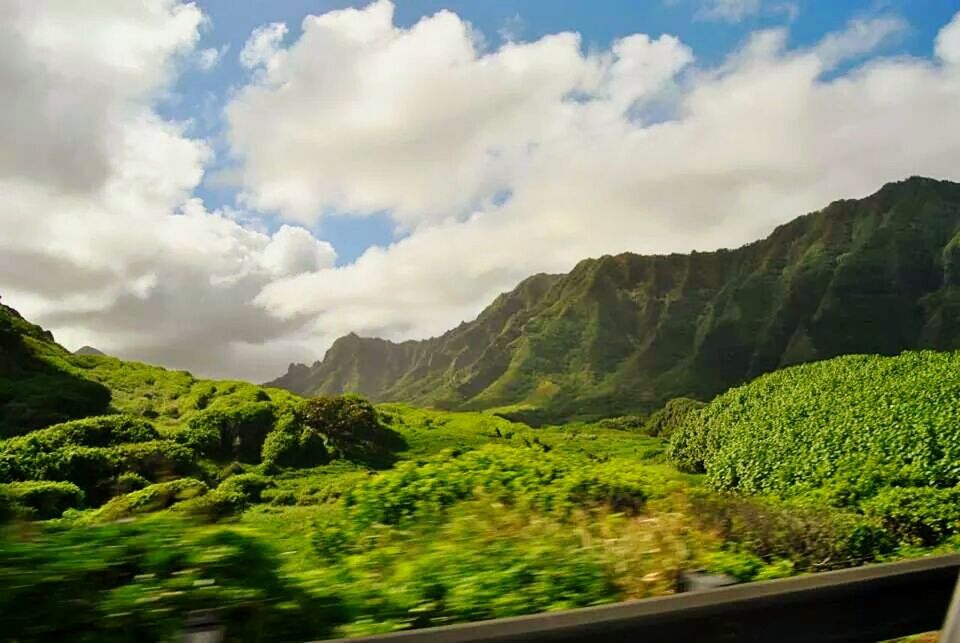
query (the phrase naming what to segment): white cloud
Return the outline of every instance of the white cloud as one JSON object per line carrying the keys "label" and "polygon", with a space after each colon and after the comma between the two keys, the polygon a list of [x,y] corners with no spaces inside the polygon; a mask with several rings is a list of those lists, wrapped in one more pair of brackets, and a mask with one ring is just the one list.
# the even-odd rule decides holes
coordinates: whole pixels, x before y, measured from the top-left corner
{"label": "white cloud", "polygon": [[311,238],[306,230],[285,226],[272,235],[243,227],[234,212],[210,212],[192,195],[212,154],[205,142],[186,137],[184,125],[163,120],[152,107],[154,100],[165,93],[179,66],[192,61],[202,17],[195,5],[159,0],[132,3],[125,0],[90,4],[19,1],[0,4],[0,82],[5,96],[17,96],[17,101],[0,101],[0,291],[5,301],[53,330],[69,347],[90,344],[115,354],[212,374],[267,378],[307,349],[297,339],[298,323],[274,319],[251,301],[275,277],[332,266],[333,252],[329,245]]}
{"label": "white cloud", "polygon": [[946,27],[940,31],[936,40],[935,47],[935,54],[943,61],[950,64],[960,65],[960,13],[958,13]]}
{"label": "white cloud", "polygon": [[960,132],[951,127],[960,99],[960,15],[940,32],[933,59],[872,57],[852,70],[837,63],[869,55],[903,27],[884,18],[860,21],[804,50],[788,50],[786,30],[758,31],[717,67],[694,67],[691,49],[672,36],[629,35],[605,49],[585,51],[576,33],[555,34],[533,42],[480,47],[474,30],[454,14],[444,11],[408,28],[395,26],[389,2],[307,18],[298,40],[284,45],[285,25],[268,25],[254,33],[240,57],[253,73],[228,104],[229,138],[247,203],[305,224],[332,209],[364,214],[386,210],[410,234],[338,268],[334,249],[302,227],[287,224],[271,234],[249,209],[210,210],[193,195],[213,155],[208,143],[188,137],[186,124],[164,121],[153,107],[180,68],[194,63],[201,15],[196,6],[167,0],[102,2],[79,9],[74,2],[0,2],[0,86],[18,101],[0,101],[0,290],[6,301],[51,327],[67,345],[91,344],[114,354],[210,373],[263,379],[280,372],[287,361],[316,358],[333,338],[349,330],[398,338],[432,335],[476,314],[494,295],[534,272],[567,270],[581,258],[619,251],[664,252],[733,246],[760,236],[776,224],[838,198],[868,194],[884,182],[918,173],[960,180]]}
{"label": "white cloud", "polygon": [[241,64],[248,69],[254,69],[262,65],[267,65],[277,56],[280,45],[287,31],[287,25],[279,22],[265,25],[254,30],[241,51],[239,57]]}
{"label": "white cloud", "polygon": [[[815,46],[793,51],[786,49],[786,30],[756,32],[719,67],[688,68],[691,53],[678,40],[634,36],[613,43],[609,50],[584,54],[572,36],[548,41],[554,55],[542,57],[541,41],[484,53],[470,49],[464,36],[437,38],[441,25],[445,34],[457,34],[457,20],[447,13],[406,30],[384,22],[384,11],[351,12],[352,28],[369,19],[365,38],[354,42],[329,15],[322,35],[308,27],[274,70],[277,85],[261,80],[240,93],[231,110],[233,137],[247,155],[247,188],[259,203],[286,209],[288,216],[305,218],[325,206],[394,209],[400,221],[418,224],[408,237],[386,248],[373,248],[352,264],[274,281],[259,294],[258,302],[280,318],[310,314],[320,345],[346,331],[405,338],[431,336],[475,315],[496,293],[510,288],[527,274],[569,270],[579,258],[629,250],[650,253],[733,247],[767,233],[775,225],[840,198],[864,196],[889,181],[915,174],[960,179],[960,132],[944,125],[953,122],[960,101],[960,67],[953,62],[953,25],[937,39],[941,62],[904,57],[869,59],[865,64],[832,77],[827,75],[843,59],[864,55],[896,33],[901,25],[882,20],[854,23]],[[367,122],[358,117],[378,104],[390,107],[376,129],[357,129],[344,136],[343,122]],[[473,149],[459,135],[501,151],[494,165],[466,162]],[[430,62],[409,73],[407,59],[392,50],[392,43],[403,42],[404,51],[430,50]],[[290,131],[265,142],[268,132],[253,125],[271,115],[272,123],[291,123]],[[331,42],[349,41],[322,73],[304,61],[327,60]],[[430,213],[479,203],[467,217],[438,219]],[[509,69],[542,70],[519,81],[499,65],[509,55]],[[450,68],[473,80],[450,91]],[[424,124],[404,108],[407,102],[423,104]],[[384,51],[397,66],[391,75],[377,66]],[[420,139],[410,132],[433,132],[426,153]],[[319,94],[297,94],[292,87],[309,86]],[[270,183],[284,176],[289,193]],[[357,121],[336,120],[342,112],[357,116]],[[490,80],[475,70],[498,69]],[[496,191],[509,190],[507,198],[492,199]],[[459,202],[445,190],[455,184]],[[263,169],[280,163],[276,176]],[[361,196],[377,195],[364,206]]]}
{"label": "white cloud", "polygon": [[[232,148],[245,159],[243,177],[246,203],[260,210],[277,210],[291,220],[310,222],[327,210],[366,214],[388,209],[407,226],[463,215],[511,185],[535,147],[565,134],[569,119],[578,109],[570,93],[615,92],[615,100],[628,102],[654,94],[689,58],[689,51],[670,36],[652,40],[643,35],[623,40],[618,50],[599,56],[582,56],[579,37],[571,32],[552,35],[530,43],[508,43],[488,55],[477,48],[471,27],[449,11],[425,18],[407,30],[393,26],[393,4],[382,0],[363,10],[348,9],[305,18],[302,37],[290,46],[257,58],[268,70],[243,89],[227,108]],[[262,40],[258,29],[250,42]]]}
{"label": "white cloud", "polygon": [[263,250],[261,257],[262,264],[275,276],[288,276],[312,272],[332,267],[336,258],[335,250],[329,243],[317,240],[309,231],[301,227],[283,225],[273,236],[270,242]]}
{"label": "white cloud", "polygon": [[695,16],[703,20],[713,20],[734,23],[740,22],[748,17],[758,14],[762,8],[761,0],[705,0]]}
{"label": "white cloud", "polygon": [[216,67],[229,49],[229,45],[225,45],[219,48],[206,48],[197,52],[196,61],[197,67],[202,71],[209,71]]}
{"label": "white cloud", "polygon": [[904,33],[909,27],[904,20],[895,16],[883,16],[871,18],[863,18],[851,20],[844,31],[829,34],[819,42],[814,51],[826,67],[832,67],[841,62],[858,58],[870,53],[893,38]]}

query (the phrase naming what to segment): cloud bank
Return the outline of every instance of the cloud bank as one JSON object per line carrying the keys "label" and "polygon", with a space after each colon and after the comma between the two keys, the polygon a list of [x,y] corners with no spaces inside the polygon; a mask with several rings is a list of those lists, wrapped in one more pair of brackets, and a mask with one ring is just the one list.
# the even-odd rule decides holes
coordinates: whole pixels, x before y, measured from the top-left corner
{"label": "cloud bank", "polygon": [[197,6],[165,0],[133,3],[123,0],[80,5],[70,1],[38,3],[26,0],[3,3],[0,13],[0,84],[13,100],[0,101],[0,292],[5,300],[56,331],[57,338],[72,348],[86,342],[114,354],[182,367],[202,373],[259,378],[308,346],[295,340],[298,324],[275,317],[251,302],[272,280],[333,265],[334,250],[301,228],[285,226],[272,235],[245,228],[224,212],[210,212],[192,196],[212,155],[206,142],[185,136],[186,123],[164,121],[154,107],[182,66],[190,65],[203,17]]}
{"label": "cloud bank", "polygon": [[[397,338],[428,337],[473,316],[495,295],[533,272],[566,270],[583,257],[625,251],[660,253],[735,246],[763,235],[775,225],[839,198],[868,194],[885,182],[917,174],[960,180],[960,131],[954,125],[960,97],[960,13],[938,33],[931,58],[883,57],[875,54],[909,28],[893,14],[859,18],[807,49],[789,49],[786,30],[755,31],[719,65],[698,65],[695,51],[672,35],[631,34],[602,49],[586,49],[575,32],[490,46],[457,14],[442,11],[409,27],[397,26],[390,1],[307,17],[297,38],[279,22],[257,28],[236,55],[249,74],[226,102],[226,144],[236,163],[241,189],[235,209],[211,210],[194,194],[213,158],[211,143],[188,136],[188,123],[166,121],[157,109],[177,75],[213,55],[196,50],[203,16],[197,6],[168,0],[102,2],[80,10],[74,3],[15,0],[0,7],[0,85],[17,99],[0,105],[0,295],[74,346],[87,343],[115,354],[218,375],[265,379],[278,373],[288,361],[316,359],[336,336],[351,331]],[[335,266],[336,250],[306,229],[332,212],[360,217],[386,212],[405,234],[389,247],[373,247],[349,265]],[[287,222],[273,231],[264,215]]]}

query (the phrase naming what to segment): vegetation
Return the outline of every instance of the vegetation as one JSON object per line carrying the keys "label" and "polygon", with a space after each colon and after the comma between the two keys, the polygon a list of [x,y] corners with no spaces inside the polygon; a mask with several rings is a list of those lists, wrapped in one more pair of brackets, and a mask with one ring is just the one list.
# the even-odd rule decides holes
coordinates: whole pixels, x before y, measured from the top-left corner
{"label": "vegetation", "polygon": [[707,479],[715,488],[783,497],[810,497],[874,517],[901,540],[931,545],[960,532],[960,515],[957,511],[960,487],[960,353],[923,352],[905,353],[897,357],[847,356],[781,370],[729,391],[688,417],[673,437],[668,453],[683,470],[706,473]]}
{"label": "vegetation", "polygon": [[[93,351],[71,356],[50,334],[0,305],[0,606],[6,638],[17,641],[175,640],[197,610],[216,616],[228,640],[301,640],[389,631],[561,609],[672,593],[683,570],[702,569],[749,582],[960,548],[960,352],[912,352],[882,357],[908,346],[952,347],[956,340],[954,230],[960,223],[958,186],[920,180],[889,187],[863,202],[843,202],[780,228],[768,239],[735,251],[663,257],[623,256],[584,262],[567,276],[536,275],[493,303],[478,319],[434,340],[398,344],[349,336],[336,343],[323,364],[292,369],[290,377],[313,392],[352,389],[434,403],[434,408],[372,403],[355,395],[300,396],[278,388],[197,379],[188,373],[118,360]],[[853,348],[875,352],[782,368],[704,402],[698,401],[756,374]]]}

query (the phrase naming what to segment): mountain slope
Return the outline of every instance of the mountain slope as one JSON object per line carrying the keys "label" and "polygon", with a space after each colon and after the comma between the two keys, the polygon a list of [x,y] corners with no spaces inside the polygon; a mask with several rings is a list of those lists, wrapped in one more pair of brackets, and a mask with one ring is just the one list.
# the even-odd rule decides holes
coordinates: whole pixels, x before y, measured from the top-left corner
{"label": "mountain slope", "polygon": [[478,408],[529,404],[548,416],[599,415],[651,409],[678,395],[706,399],[734,385],[782,366],[850,353],[893,354],[912,347],[956,348],[960,339],[960,184],[914,177],[888,186],[866,199],[840,201],[777,228],[769,237],[734,250],[651,256],[627,254],[584,260],[565,276],[535,275],[499,298],[476,319],[431,340],[396,343],[350,335],[335,342],[322,361],[308,367],[293,364],[288,374],[271,383],[301,393],[360,392],[376,400],[400,400],[451,408]]}
{"label": "mountain slope", "polygon": [[55,423],[105,412],[110,404],[110,391],[102,385],[85,379],[70,362],[71,354],[54,341],[51,333],[23,319],[17,311],[0,303],[0,437],[23,432]]}

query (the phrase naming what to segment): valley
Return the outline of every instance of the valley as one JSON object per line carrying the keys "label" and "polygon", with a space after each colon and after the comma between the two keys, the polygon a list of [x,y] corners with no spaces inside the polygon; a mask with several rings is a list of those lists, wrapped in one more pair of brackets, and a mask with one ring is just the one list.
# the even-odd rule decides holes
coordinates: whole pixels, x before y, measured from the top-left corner
{"label": "valley", "polygon": [[216,613],[231,640],[302,640],[371,634],[596,605],[675,593],[685,571],[700,570],[743,582],[786,577],[960,549],[960,360],[953,249],[960,225],[960,185],[911,178],[861,202],[842,202],[780,228],[768,239],[735,251],[664,257],[621,256],[585,261],[567,276],[533,276],[470,322],[437,339],[399,344],[350,336],[337,342],[319,366],[296,368],[272,385],[210,380],[85,349],[73,354],[6,303],[0,305],[0,606],[12,640],[173,640],[196,609]]}

